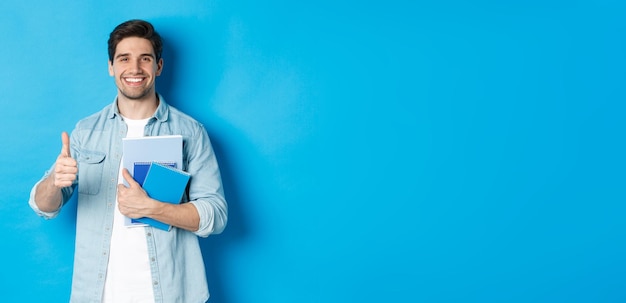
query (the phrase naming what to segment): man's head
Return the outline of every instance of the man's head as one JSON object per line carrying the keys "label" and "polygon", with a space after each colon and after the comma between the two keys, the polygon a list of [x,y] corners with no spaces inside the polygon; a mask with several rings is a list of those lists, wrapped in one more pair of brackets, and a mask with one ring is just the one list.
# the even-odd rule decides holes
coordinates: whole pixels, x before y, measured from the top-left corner
{"label": "man's head", "polygon": [[162,42],[159,35],[150,23],[140,20],[132,20],[123,23],[116,27],[110,35],[109,42],[109,73],[114,79],[119,92],[118,97],[124,100],[146,100],[151,101],[156,97],[155,90],[155,83],[156,79],[161,73],[163,65],[163,61],[161,57],[162,47]]}
{"label": "man's head", "polygon": [[129,20],[117,26],[110,34],[108,42],[108,51],[109,61],[113,61],[113,60],[118,43],[125,38],[130,37],[137,37],[149,40],[152,45],[157,61],[161,60],[162,50],[162,46],[163,46],[161,38],[152,25],[148,22],[141,20]]}

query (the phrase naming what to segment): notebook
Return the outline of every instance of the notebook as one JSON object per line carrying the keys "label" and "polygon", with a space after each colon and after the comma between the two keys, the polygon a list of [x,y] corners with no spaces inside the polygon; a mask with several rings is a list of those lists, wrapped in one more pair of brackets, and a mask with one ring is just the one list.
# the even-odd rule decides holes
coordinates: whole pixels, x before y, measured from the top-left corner
{"label": "notebook", "polygon": [[[191,176],[189,173],[182,171],[171,166],[153,162],[150,165],[143,183],[143,188],[150,197],[158,201],[176,204],[180,203],[186,189]],[[135,220],[147,224],[163,230],[169,231],[171,226],[155,219],[144,217]]]}

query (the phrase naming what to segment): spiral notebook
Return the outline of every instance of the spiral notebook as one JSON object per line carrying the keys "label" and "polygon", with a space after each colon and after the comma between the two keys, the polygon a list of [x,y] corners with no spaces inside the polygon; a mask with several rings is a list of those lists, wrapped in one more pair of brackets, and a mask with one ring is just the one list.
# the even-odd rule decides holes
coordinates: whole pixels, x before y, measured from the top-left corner
{"label": "spiral notebook", "polygon": [[[181,135],[168,135],[164,136],[150,136],[134,138],[122,138],[123,148],[123,158],[122,163],[124,168],[126,168],[137,182],[142,186],[149,170],[148,169],[153,162],[164,164],[178,169],[182,169],[182,157],[183,141]],[[146,226],[146,224],[130,218],[126,218],[124,224],[129,227],[138,226]],[[124,180],[124,184],[128,186],[127,182]]]}
{"label": "spiral notebook", "polygon": [[[158,201],[176,204],[180,203],[186,189],[191,176],[190,174],[181,170],[175,168],[168,165],[164,165],[159,163],[153,162],[150,165],[143,183],[143,188],[150,197]],[[163,230],[169,231],[171,226],[155,219],[144,217],[135,220]]]}

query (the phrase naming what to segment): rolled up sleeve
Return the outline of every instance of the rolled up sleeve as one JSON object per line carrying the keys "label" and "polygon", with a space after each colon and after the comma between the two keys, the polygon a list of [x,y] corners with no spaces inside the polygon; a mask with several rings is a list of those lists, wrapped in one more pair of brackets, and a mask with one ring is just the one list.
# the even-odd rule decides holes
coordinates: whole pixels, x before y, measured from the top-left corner
{"label": "rolled up sleeve", "polygon": [[59,215],[63,205],[68,201],[71,196],[76,185],[76,182],[73,186],[62,189],[62,193],[63,199],[61,206],[56,211],[52,212],[45,212],[40,210],[35,201],[36,190],[39,185],[49,174],[51,170],[48,170],[44,175],[32,188],[30,192],[29,201],[29,206],[34,210],[37,215],[46,219],[52,219]]}
{"label": "rolled up sleeve", "polygon": [[198,230],[194,233],[198,236],[203,237],[207,237],[212,234],[218,234],[222,232],[227,224],[228,208],[224,195],[220,172],[216,157],[206,130],[200,125],[195,134],[187,143],[187,170],[191,175],[189,190],[189,202],[195,206],[198,212],[200,220]]}

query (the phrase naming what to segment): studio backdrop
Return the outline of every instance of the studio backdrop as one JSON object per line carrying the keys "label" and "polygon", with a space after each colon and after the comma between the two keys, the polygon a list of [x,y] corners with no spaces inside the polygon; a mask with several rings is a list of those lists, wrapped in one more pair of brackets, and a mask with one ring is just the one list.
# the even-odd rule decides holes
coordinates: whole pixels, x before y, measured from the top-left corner
{"label": "studio backdrop", "polygon": [[72,200],[57,219],[47,221],[36,216],[27,203],[31,188],[52,165],[61,148],[60,132],[71,131],[78,120],[112,103],[116,93],[114,81],[108,74],[106,41],[111,30],[125,20],[139,18],[152,22],[164,38],[164,70],[156,87],[169,103],[198,119],[207,128],[218,158],[229,208],[229,224],[223,234],[200,240],[213,303],[402,302],[624,302],[626,298],[626,174],[625,149],[626,2],[606,0],[557,1],[454,1],[223,1],[219,0],[149,1],[55,1],[7,0],[0,2],[0,117],[2,148],[0,152],[0,291],[3,302],[68,302],[73,264],[76,201]]}

